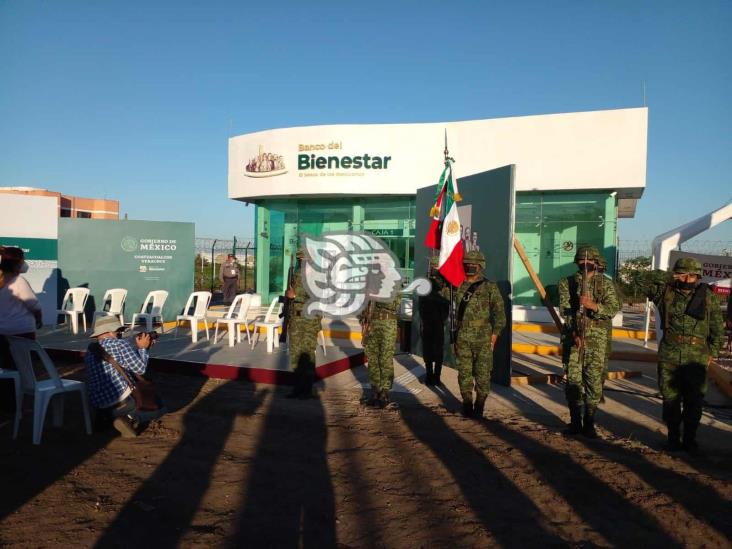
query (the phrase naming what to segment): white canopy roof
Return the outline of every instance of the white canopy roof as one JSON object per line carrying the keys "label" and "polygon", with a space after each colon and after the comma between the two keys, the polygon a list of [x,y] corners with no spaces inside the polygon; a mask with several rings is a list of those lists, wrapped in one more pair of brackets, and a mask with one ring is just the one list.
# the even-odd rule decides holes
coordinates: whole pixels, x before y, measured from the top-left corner
{"label": "white canopy roof", "polygon": [[732,218],[732,201],[724,206],[701,217],[655,237],[652,243],[653,267],[657,269],[667,270],[668,266],[670,252],[680,244],[702,233],[727,220]]}

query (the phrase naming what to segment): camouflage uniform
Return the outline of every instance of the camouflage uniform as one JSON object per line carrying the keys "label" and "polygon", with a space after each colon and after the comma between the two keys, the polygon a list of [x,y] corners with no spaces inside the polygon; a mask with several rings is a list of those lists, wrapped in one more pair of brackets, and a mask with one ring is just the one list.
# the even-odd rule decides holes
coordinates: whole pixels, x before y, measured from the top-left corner
{"label": "camouflage uniform", "polygon": [[372,310],[370,316],[368,337],[364,344],[364,348],[368,363],[368,376],[372,391],[372,404],[387,405],[389,400],[388,393],[393,385],[394,373],[393,359],[397,335],[397,320],[398,310],[401,299],[398,294],[395,299],[388,303],[378,302],[373,302]]}
{"label": "camouflage uniform", "polygon": [[[299,397],[308,397],[312,395],[312,385],[316,377],[315,373],[316,361],[317,337],[321,327],[321,316],[309,317],[304,316],[304,307],[309,298],[302,281],[302,270],[298,269],[295,273],[293,287],[295,294],[291,304],[291,311],[288,325],[289,353],[289,360],[290,368],[295,374],[295,385],[292,396]],[[302,251],[298,251],[297,258],[301,259],[303,255]]]}
{"label": "camouflage uniform", "polygon": [[[567,378],[565,393],[571,417],[568,433],[575,434],[581,432],[590,437],[595,437],[594,418],[596,408],[601,399],[603,379],[608,351],[608,329],[607,324],[620,309],[613,283],[598,273],[587,280],[587,293],[598,306],[598,311],[586,311],[586,328],[582,353],[576,345],[575,338],[579,336],[581,329],[581,320],[579,300],[582,290],[583,272],[578,272],[564,279],[559,282],[560,310],[565,322],[561,337],[564,369]],[[575,257],[575,263],[585,259],[596,266],[600,255],[596,248],[587,246],[579,247]],[[584,403],[584,427],[582,421],[582,407]]]}
{"label": "camouflage uniform", "polygon": [[[482,417],[486,398],[490,390],[490,378],[493,365],[493,352],[491,348],[491,335],[499,336],[506,325],[506,319],[503,299],[496,284],[479,275],[477,279],[471,282],[465,280],[455,292],[455,312],[457,316],[463,298],[470,287],[478,280],[483,281],[477,288],[469,301],[460,324],[455,345],[458,380],[464,408],[464,415]],[[465,254],[463,263],[485,266],[485,260],[481,252],[473,251]],[[449,284],[442,291],[443,297],[449,299]],[[473,387],[476,392],[475,406],[473,407]]]}
{"label": "camouflage uniform", "polygon": [[430,273],[431,291],[428,295],[420,297],[418,303],[420,318],[420,331],[423,354],[426,370],[425,385],[431,385],[440,384],[440,380],[443,358],[445,322],[449,312],[449,301],[440,295],[440,291],[445,285],[445,281],[437,270],[437,257],[430,259]]}
{"label": "camouflage uniform", "polygon": [[[603,381],[603,391],[604,389],[604,382],[608,380],[609,365],[609,361],[611,353],[612,341],[612,332],[613,328],[612,323],[612,318],[609,318],[605,321],[607,333],[607,344],[602,381]],[[612,282],[620,307],[621,301],[621,297],[619,289],[617,285],[610,276],[606,274],[607,262],[604,257],[600,255],[598,261],[599,266],[598,273],[603,275],[608,281]],[[601,402],[604,402],[604,397],[601,397]]]}
{"label": "camouflage uniform", "polygon": [[[680,446],[681,423],[683,422],[684,448],[691,450],[696,448],[695,436],[701,416],[703,399],[707,386],[707,368],[710,358],[718,356],[724,342],[724,329],[721,309],[708,286],[698,284],[684,293],[664,272],[665,280],[658,280],[649,289],[648,298],[653,301],[659,312],[663,333],[658,352],[658,381],[663,400],[663,418],[668,427],[669,446],[674,450]],[[701,265],[694,258],[681,258],[675,263],[674,272],[701,275]]]}

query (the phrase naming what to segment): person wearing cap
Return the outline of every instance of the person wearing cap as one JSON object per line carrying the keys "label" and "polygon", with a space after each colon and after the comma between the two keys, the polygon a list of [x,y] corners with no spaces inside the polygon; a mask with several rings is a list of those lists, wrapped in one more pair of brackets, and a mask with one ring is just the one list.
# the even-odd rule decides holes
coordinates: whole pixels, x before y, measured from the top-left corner
{"label": "person wearing cap", "polygon": [[299,248],[296,253],[293,285],[287,289],[285,296],[290,300],[290,311],[287,329],[289,362],[291,371],[296,375],[293,390],[289,397],[305,399],[313,396],[313,385],[315,378],[317,339],[318,334],[321,329],[321,316],[308,317],[304,315],[304,308],[309,298],[302,280],[302,270],[305,253],[303,248]]}
{"label": "person wearing cap", "polygon": [[219,279],[222,285],[223,297],[224,303],[231,304],[235,298],[238,290],[240,274],[239,267],[234,254],[228,254],[225,262],[221,265],[219,273]]}
{"label": "person wearing cap", "polygon": [[603,378],[608,347],[608,324],[619,310],[620,306],[613,283],[601,275],[597,275],[600,253],[594,246],[579,246],[574,259],[578,272],[559,281],[560,310],[564,323],[561,336],[563,365],[566,377],[565,395],[570,413],[570,422],[564,434],[575,435],[580,433],[589,438],[596,438],[595,413],[602,396]]}
{"label": "person wearing cap", "polygon": [[[649,288],[648,297],[655,304],[660,317],[663,334],[658,351],[658,382],[663,401],[662,417],[668,428],[668,449],[672,451],[683,449],[690,452],[697,451],[696,434],[701,417],[703,400],[707,387],[707,368],[713,359],[718,356],[724,342],[724,327],[721,309],[709,285],[700,283],[702,273],[701,264],[695,258],[683,257],[676,261],[670,280],[658,280]],[[680,437],[683,423],[683,443]]]}
{"label": "person wearing cap", "polygon": [[[456,363],[458,372],[458,382],[463,403],[463,416],[468,417],[483,418],[485,402],[490,391],[490,380],[493,364],[493,352],[497,339],[506,325],[504,302],[496,283],[486,279],[482,272],[486,264],[485,258],[480,251],[472,250],[464,254],[463,265],[466,277],[464,281],[455,292],[455,312],[458,328],[455,344]],[[442,289],[442,296],[449,300],[449,284]],[[473,402],[473,393],[475,389],[475,402]]]}
{"label": "person wearing cap", "polygon": [[89,401],[96,410],[97,428],[102,428],[112,422],[114,428],[127,438],[137,436],[137,424],[138,420],[135,400],[131,396],[132,388],[120,372],[111,364],[103,358],[104,353],[110,355],[127,372],[129,380],[135,380],[134,374],[144,375],[149,357],[149,349],[155,342],[148,333],[138,333],[134,340],[134,346],[129,340],[121,338],[124,328],[116,317],[102,317],[97,320],[91,337],[97,339],[89,347],[85,357]]}
{"label": "person wearing cap", "polygon": [[443,360],[444,336],[444,327],[449,311],[449,301],[439,294],[446,283],[438,269],[438,256],[430,258],[428,276],[431,283],[431,289],[430,293],[419,298],[418,305],[420,320],[420,330],[423,353],[426,371],[425,386],[440,385],[441,372]]}

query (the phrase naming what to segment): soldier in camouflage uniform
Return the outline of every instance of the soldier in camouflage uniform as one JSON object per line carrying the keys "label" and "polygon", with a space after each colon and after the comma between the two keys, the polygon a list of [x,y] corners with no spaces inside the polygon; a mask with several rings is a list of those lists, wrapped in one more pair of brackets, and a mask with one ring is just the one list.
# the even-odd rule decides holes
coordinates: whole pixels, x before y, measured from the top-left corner
{"label": "soldier in camouflage uniform", "polygon": [[[699,283],[702,272],[700,263],[692,258],[680,258],[674,265],[672,279],[668,281],[668,274],[651,285],[647,297],[655,303],[660,316],[663,335],[658,352],[658,381],[663,400],[663,418],[668,428],[668,444],[670,450],[684,449],[693,453],[697,448],[696,433],[701,418],[703,398],[707,388],[707,368],[713,358],[718,356],[724,342],[724,329],[721,309],[708,285]],[[683,421],[683,445],[680,439]]]}
{"label": "soldier in camouflage uniform", "polygon": [[[483,418],[485,402],[490,390],[490,378],[493,365],[493,350],[498,337],[506,325],[506,319],[503,299],[496,284],[486,279],[481,272],[485,265],[485,258],[480,251],[470,251],[465,254],[463,261],[466,279],[457,290],[454,303],[458,324],[458,332],[455,344],[459,386],[463,402],[463,416]],[[449,284],[442,291],[443,297],[449,299]],[[473,404],[473,390],[475,386],[476,396]],[[463,314],[459,315],[462,308]]]}
{"label": "soldier in camouflage uniform", "polygon": [[295,374],[295,384],[290,397],[297,398],[310,398],[312,394],[312,386],[315,380],[317,336],[321,328],[321,316],[308,317],[304,316],[304,307],[309,298],[302,281],[302,261],[304,257],[304,249],[299,249],[296,254],[297,264],[294,275],[294,284],[286,291],[286,298],[292,300],[290,306],[290,316],[287,330],[289,343],[288,347],[290,368]]}
{"label": "soldier in camouflage uniform", "polygon": [[373,406],[384,408],[390,404],[389,392],[392,387],[394,376],[393,360],[397,335],[397,320],[399,307],[401,299],[399,294],[390,302],[382,302],[374,301],[364,310],[360,316],[363,329],[367,336],[363,342],[368,364],[368,375],[371,388],[371,395],[367,403]]}
{"label": "soldier in camouflage uniform", "polygon": [[444,338],[444,328],[449,310],[449,301],[440,295],[440,293],[446,282],[437,269],[438,265],[438,257],[434,256],[430,260],[429,278],[432,286],[429,295],[420,297],[418,303],[420,318],[420,329],[423,354],[426,370],[425,385],[439,385],[443,360]]}
{"label": "soldier in camouflage uniform", "polygon": [[[603,374],[603,392],[604,390],[604,384],[607,380],[609,371],[609,361],[611,353],[612,341],[612,318],[606,319],[607,339],[607,346]],[[619,305],[622,303],[622,298],[619,287],[610,276],[606,274],[607,266],[607,261],[601,254],[598,259],[598,273],[606,278],[610,282],[612,282]],[[604,393],[601,397],[601,402],[604,403]]]}
{"label": "soldier in camouflage uniform", "polygon": [[[559,284],[560,310],[565,322],[562,334],[563,361],[566,377],[566,394],[571,420],[566,433],[572,435],[581,433],[590,438],[596,438],[595,421],[595,412],[601,398],[606,356],[608,352],[608,332],[607,323],[613,318],[620,308],[613,283],[597,273],[600,254],[596,248],[589,246],[580,246],[577,251],[574,260],[578,267],[578,272],[561,280]],[[584,273],[587,272],[585,283],[587,295],[582,295]],[[581,415],[584,405],[584,423]]]}

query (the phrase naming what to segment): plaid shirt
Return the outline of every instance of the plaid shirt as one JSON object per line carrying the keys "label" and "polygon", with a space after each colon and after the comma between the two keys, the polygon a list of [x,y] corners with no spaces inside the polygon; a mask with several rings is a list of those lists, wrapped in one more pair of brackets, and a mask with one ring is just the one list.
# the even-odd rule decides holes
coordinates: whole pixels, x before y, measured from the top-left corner
{"label": "plaid shirt", "polygon": [[[118,403],[125,392],[128,388],[128,384],[122,376],[111,364],[96,357],[90,352],[86,352],[85,359],[87,374],[87,383],[90,403],[96,408],[104,408],[112,406]],[[103,349],[115,359],[119,365],[125,369],[134,383],[134,376],[129,373],[145,374],[149,355],[147,349],[138,349],[134,344],[127,340],[114,338],[103,338],[98,340]]]}

